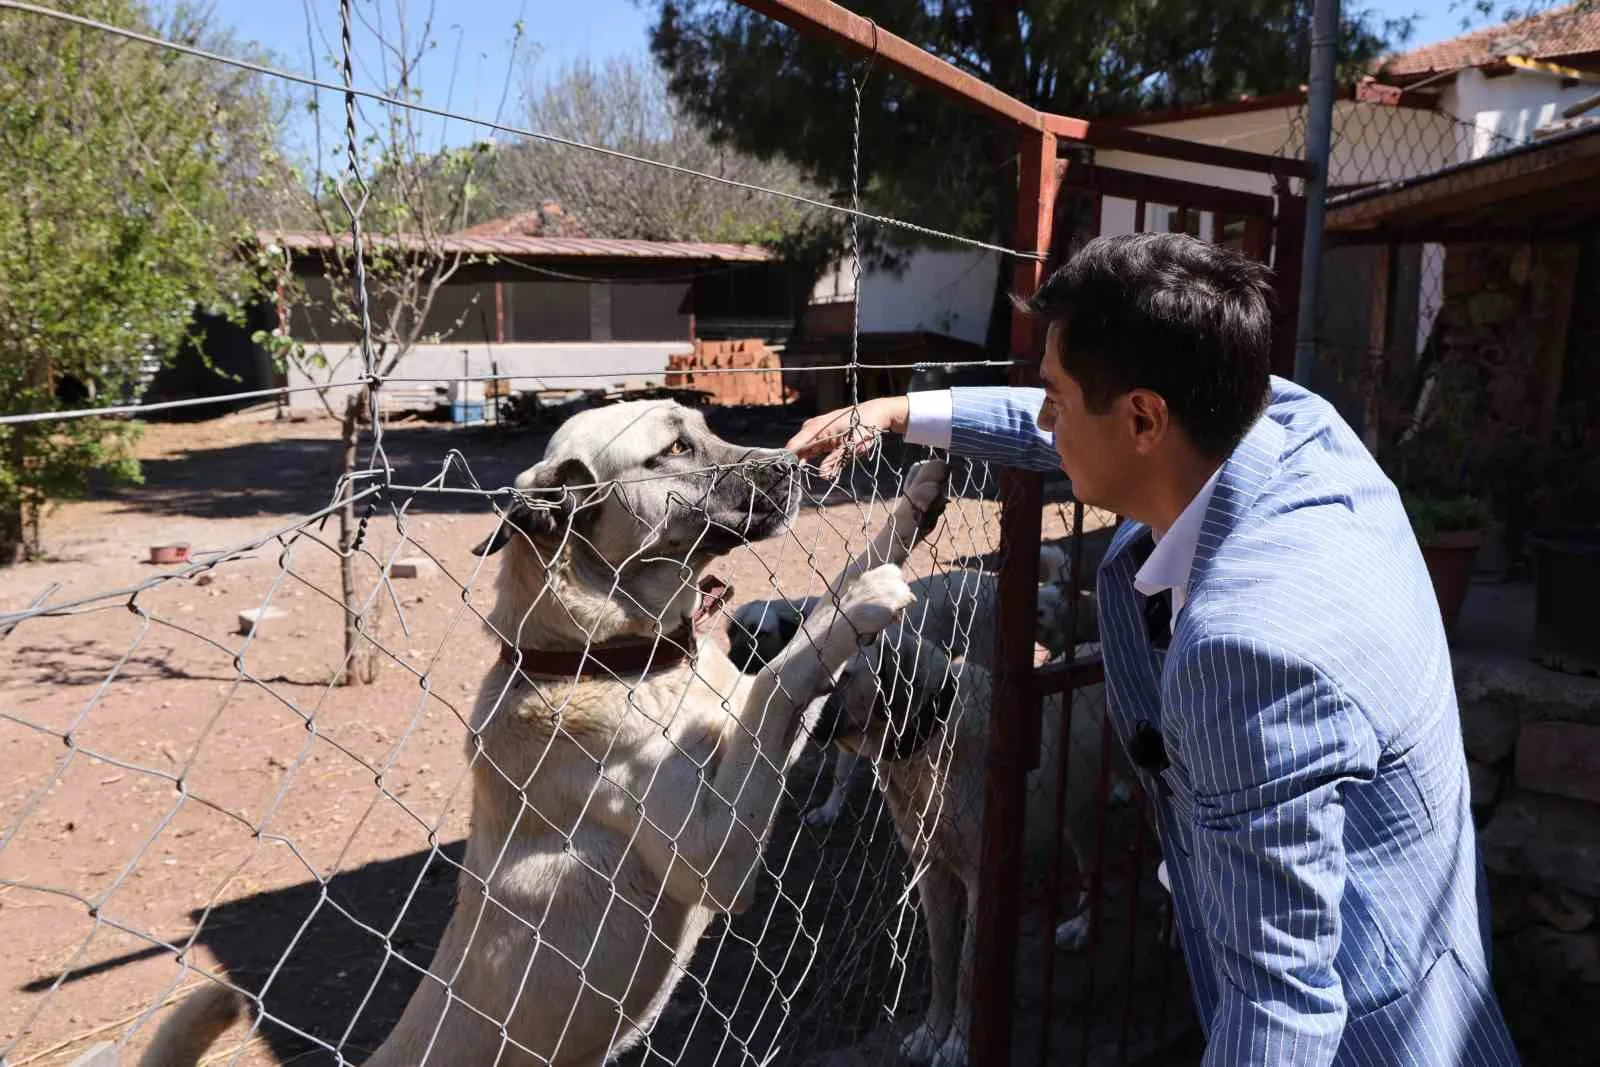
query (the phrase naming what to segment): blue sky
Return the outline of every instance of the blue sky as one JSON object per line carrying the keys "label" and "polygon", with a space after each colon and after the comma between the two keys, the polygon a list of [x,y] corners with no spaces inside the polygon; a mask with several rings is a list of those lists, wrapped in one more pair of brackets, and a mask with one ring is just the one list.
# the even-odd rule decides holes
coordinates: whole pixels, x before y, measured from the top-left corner
{"label": "blue sky", "polygon": [[[461,113],[492,118],[499,109],[510,71],[510,90],[503,117],[515,122],[528,76],[527,56],[537,56],[532,72],[536,79],[579,59],[595,60],[645,53],[653,5],[621,0],[442,0],[435,6],[432,34],[437,44],[420,66],[420,91],[425,102]],[[337,80],[337,69],[327,65],[328,51],[338,49],[338,0],[214,0],[215,17],[242,38],[256,42],[273,53],[276,64],[303,72],[313,69],[326,79]],[[1452,0],[1367,0],[1366,6],[1382,16],[1420,15],[1411,45],[1430,43],[1460,33],[1460,13],[1451,9]],[[373,20],[380,13],[389,21],[381,27],[386,40],[398,37],[395,11],[405,9],[412,34],[417,34],[429,9],[428,0],[357,0],[357,10]],[[356,73],[357,84],[375,86],[382,81],[377,38],[370,27],[357,24],[354,40],[363,68]],[[424,119],[421,126],[426,143],[462,144],[486,132],[466,124]],[[323,97],[325,137],[343,128],[338,99]],[[294,121],[302,143],[309,148],[313,127],[303,113]],[[519,59],[513,64],[513,28],[520,18],[525,28]]]}

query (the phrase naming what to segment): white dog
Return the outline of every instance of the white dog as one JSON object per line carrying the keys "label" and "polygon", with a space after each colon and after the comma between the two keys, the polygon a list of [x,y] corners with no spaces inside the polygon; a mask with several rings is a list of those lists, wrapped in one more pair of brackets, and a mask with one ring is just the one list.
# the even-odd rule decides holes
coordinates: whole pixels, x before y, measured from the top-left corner
{"label": "white dog", "polygon": [[[757,674],[742,675],[714,643],[696,637],[701,572],[714,555],[785,529],[796,507],[793,456],[736,447],[712,435],[699,413],[670,403],[639,402],[580,412],[555,433],[543,459],[515,480],[525,495],[479,552],[507,550],[489,623],[502,642],[502,655],[479,689],[467,745],[474,778],[473,811],[457,902],[430,967],[392,1032],[366,1063],[379,1067],[436,1064],[595,1067],[640,1041],[666,1004],[713,916],[748,907],[787,768],[800,750],[800,711],[828,686],[862,641],[890,626],[914,601],[897,567],[874,564],[902,555],[939,496],[943,470],[916,477],[874,543],[829,586],[839,595],[814,605],[792,639]],[[172,1015],[143,1061],[149,1067],[192,1064],[229,1002],[210,989]]]}

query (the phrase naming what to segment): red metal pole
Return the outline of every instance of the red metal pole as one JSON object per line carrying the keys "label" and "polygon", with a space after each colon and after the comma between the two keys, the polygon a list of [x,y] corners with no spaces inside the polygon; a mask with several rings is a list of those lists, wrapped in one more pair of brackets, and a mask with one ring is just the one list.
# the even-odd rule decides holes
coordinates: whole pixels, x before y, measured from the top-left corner
{"label": "red metal pole", "polygon": [[1305,199],[1290,194],[1287,180],[1280,178],[1275,183],[1276,201],[1276,217],[1274,221],[1273,271],[1277,311],[1272,349],[1273,372],[1283,378],[1293,377],[1301,282],[1302,249],[1304,234]]}
{"label": "red metal pole", "polygon": [[[997,668],[989,729],[989,747],[984,790],[985,804],[972,995],[971,1050],[977,1067],[1010,1065],[1020,893],[1021,856],[1027,773],[1037,764],[1040,698],[1033,684],[1033,658],[1043,483],[1039,474],[1003,469],[999,478],[1002,503],[1001,564],[995,661]],[[1056,139],[1048,133],[1022,132],[1021,173],[1013,247],[1047,254],[1055,196]],[[1036,361],[1044,342],[1040,324],[1019,313],[1013,313],[1011,354]],[[1032,293],[1042,281],[1043,260],[1017,260],[1012,283],[1018,293]],[[1037,384],[1037,371],[1030,361],[1012,367],[1012,384]]]}

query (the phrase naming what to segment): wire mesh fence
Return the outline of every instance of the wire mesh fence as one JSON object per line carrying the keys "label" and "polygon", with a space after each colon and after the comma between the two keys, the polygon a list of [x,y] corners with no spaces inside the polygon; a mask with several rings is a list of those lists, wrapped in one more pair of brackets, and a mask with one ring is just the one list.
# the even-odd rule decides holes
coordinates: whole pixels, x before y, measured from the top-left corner
{"label": "wire mesh fence", "polygon": [[[548,437],[483,430],[464,435],[390,425],[383,360],[373,346],[366,282],[375,249],[358,151],[360,107],[431,109],[354,85],[349,0],[343,0],[343,83],[309,82],[343,96],[348,170],[336,191],[349,219],[347,295],[361,326],[344,466],[332,464],[327,430],[296,439],[257,424],[207,469],[183,451],[203,433],[170,432],[173,497],[113,496],[104,521],[155,530],[125,513],[205,505],[204,546],[144,577],[86,552],[41,593],[7,585],[0,721],[0,935],[6,942],[0,1061],[9,1066],[153,1056],[153,1062],[824,1063],[965,1054],[997,613],[998,482],[989,467],[880,441],[842,465],[803,465],[776,449],[798,425],[782,408],[755,416],[658,400],[590,405]],[[1026,953],[1081,952],[1090,929],[1079,913],[1088,850],[1126,847],[1099,829],[1108,805],[1134,808],[1108,771],[1111,746],[1096,686],[1047,712],[1048,749],[1030,801],[1071,815],[1073,841],[1041,831],[1028,841],[1028,902],[1053,917]],[[1042,658],[1093,659],[1093,619],[1068,588],[1088,536],[1111,522],[1049,511],[1036,618]],[[6,18],[59,18],[126,41],[283,78],[285,72],[28,4],[6,3]],[[214,398],[7,414],[8,428],[286,395],[277,388]],[[1026,993],[1017,1018],[1047,1032],[1096,1003],[1068,980]],[[853,192],[845,217],[1029,259],[1022,253],[871,213]],[[298,512],[263,533],[254,514]],[[804,372],[858,377],[851,361]]]}

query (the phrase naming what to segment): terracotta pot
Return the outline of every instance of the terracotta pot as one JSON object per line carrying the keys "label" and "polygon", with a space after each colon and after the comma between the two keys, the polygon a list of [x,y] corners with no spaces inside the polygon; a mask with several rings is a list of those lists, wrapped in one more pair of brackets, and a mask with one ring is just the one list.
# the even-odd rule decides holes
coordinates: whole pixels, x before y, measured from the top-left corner
{"label": "terracotta pot", "polygon": [[1475,559],[1484,539],[1482,530],[1440,532],[1420,546],[1434,589],[1447,634],[1454,632],[1473,572]]}
{"label": "terracotta pot", "polygon": [[150,562],[157,565],[181,563],[188,560],[189,545],[185,543],[156,546],[150,547]]}

